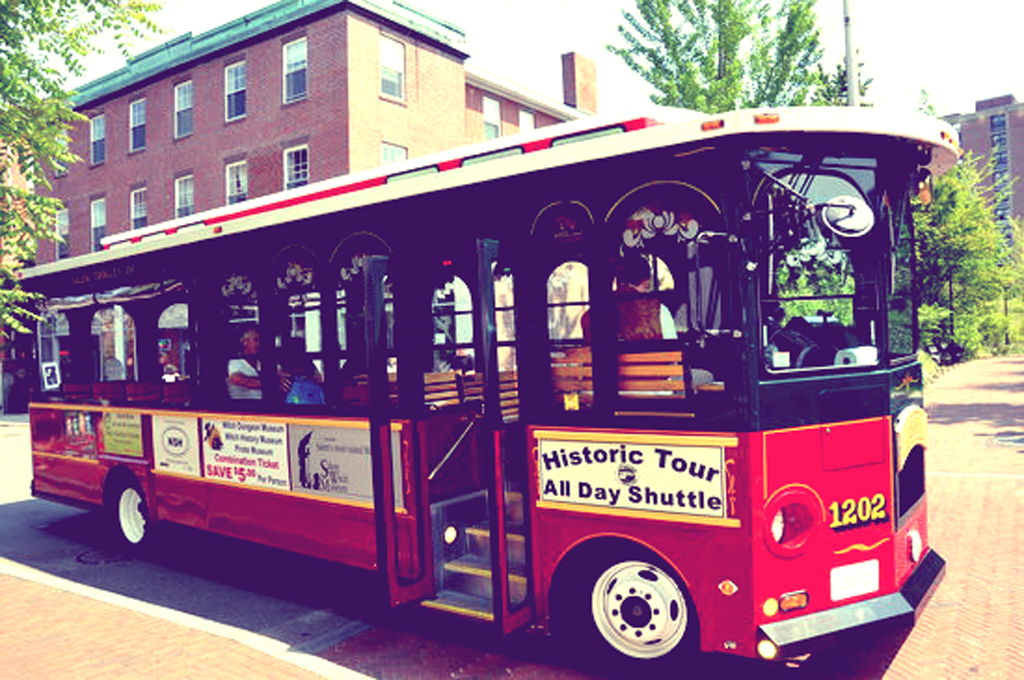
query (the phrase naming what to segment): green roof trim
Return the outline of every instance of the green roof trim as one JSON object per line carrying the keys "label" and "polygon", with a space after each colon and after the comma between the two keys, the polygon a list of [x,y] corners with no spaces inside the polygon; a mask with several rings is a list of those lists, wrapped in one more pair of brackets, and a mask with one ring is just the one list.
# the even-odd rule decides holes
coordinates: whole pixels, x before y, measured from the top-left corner
{"label": "green roof trim", "polygon": [[452,23],[436,18],[399,0],[373,2],[369,0],[282,0],[203,33],[195,37],[189,32],[130,58],[124,67],[77,87],[72,100],[75,106],[80,108],[124,90],[129,89],[150,78],[200,60],[238,44],[276,30],[325,10],[350,8],[359,9],[419,34],[464,58],[469,56],[461,49],[465,42],[465,32]]}

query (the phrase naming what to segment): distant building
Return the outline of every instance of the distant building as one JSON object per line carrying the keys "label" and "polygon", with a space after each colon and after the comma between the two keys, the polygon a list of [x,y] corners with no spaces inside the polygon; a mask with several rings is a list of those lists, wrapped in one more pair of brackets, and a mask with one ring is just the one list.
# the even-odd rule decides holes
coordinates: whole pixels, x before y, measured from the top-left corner
{"label": "distant building", "polygon": [[362,0],[284,0],[195,37],[188,33],[131,59],[125,67],[81,87],[74,105],[88,119],[73,131],[72,150],[84,160],[53,179],[54,194],[64,202],[57,227],[68,242],[62,245],[43,244],[36,260],[40,263],[97,250],[106,235],[477,141],[578,118],[596,110],[596,84],[593,62],[573,53],[563,57],[564,105],[465,65],[464,33],[453,25],[397,2]]}
{"label": "distant building", "polygon": [[1011,191],[994,207],[997,220],[1006,223],[1011,217],[1024,215],[1024,184],[1014,179],[1024,174],[1024,104],[1017,101],[1012,94],[999,97],[977,101],[974,113],[948,115],[943,118],[959,130],[963,149],[984,160],[992,159],[993,165],[993,182],[995,186],[1011,186]]}

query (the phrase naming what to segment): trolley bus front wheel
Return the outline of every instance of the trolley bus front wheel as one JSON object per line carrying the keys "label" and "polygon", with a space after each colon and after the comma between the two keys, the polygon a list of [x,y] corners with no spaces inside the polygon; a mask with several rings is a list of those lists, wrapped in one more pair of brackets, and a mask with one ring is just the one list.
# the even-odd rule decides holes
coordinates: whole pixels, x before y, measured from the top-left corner
{"label": "trolley bus front wheel", "polygon": [[603,647],[611,659],[643,664],[658,664],[692,652],[696,649],[697,631],[697,616],[684,585],[670,573],[670,568],[652,555],[638,549],[612,558],[589,560],[579,578],[563,580],[562,585],[567,589],[553,614],[557,616],[555,635],[572,639],[576,649],[596,649],[592,641]]}
{"label": "trolley bus front wheel", "polygon": [[144,493],[133,475],[126,473],[112,479],[112,489],[106,498],[108,513],[111,519],[115,537],[122,546],[131,547],[140,546],[149,535],[149,515]]}

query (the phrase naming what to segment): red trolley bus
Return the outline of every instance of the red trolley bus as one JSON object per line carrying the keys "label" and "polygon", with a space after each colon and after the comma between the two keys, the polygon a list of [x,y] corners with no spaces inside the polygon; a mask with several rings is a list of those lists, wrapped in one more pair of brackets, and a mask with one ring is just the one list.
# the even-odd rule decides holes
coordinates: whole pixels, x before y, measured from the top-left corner
{"label": "red trolley bus", "polygon": [[668,125],[645,119],[571,124],[334,180],[109,237],[104,251],[25,270],[24,285],[44,297],[36,343],[40,381],[30,412],[35,496],[107,508],[120,537],[132,544],[146,540],[152,521],[175,522],[380,572],[392,606],[419,604],[510,632],[527,626],[638,664],[697,649],[773,659],[803,654],[850,632],[884,624],[912,624],[943,575],[945,562],[929,545],[924,471],[926,422],[919,365],[910,198],[927,176],[955,164],[959,152],[953,130],[936,120],[864,110],[818,108],[685,116]]}

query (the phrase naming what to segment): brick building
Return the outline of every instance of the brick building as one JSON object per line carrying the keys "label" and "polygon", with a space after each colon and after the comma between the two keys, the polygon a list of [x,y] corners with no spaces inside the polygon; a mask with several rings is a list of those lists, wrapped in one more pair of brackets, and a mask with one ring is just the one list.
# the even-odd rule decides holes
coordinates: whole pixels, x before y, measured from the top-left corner
{"label": "brick building", "polygon": [[594,63],[573,53],[562,57],[566,104],[549,100],[466,65],[463,33],[458,28],[399,2],[360,0],[284,0],[195,37],[188,33],[131,59],[125,67],[80,88],[74,104],[87,119],[72,132],[73,151],[84,160],[53,179],[54,194],[65,203],[56,224],[66,243],[41,245],[38,263],[97,250],[103,236],[456,146],[581,117],[596,110]]}
{"label": "brick building", "polygon": [[959,130],[962,148],[979,158],[992,161],[993,183],[1011,186],[1011,190],[995,207],[996,218],[1004,222],[1011,217],[1024,215],[1024,184],[1013,179],[1024,173],[1024,104],[1017,101],[1012,94],[989,99],[977,101],[973,113],[948,115],[943,118]]}

